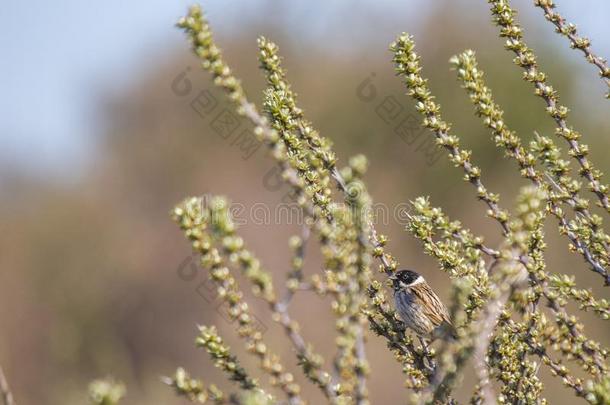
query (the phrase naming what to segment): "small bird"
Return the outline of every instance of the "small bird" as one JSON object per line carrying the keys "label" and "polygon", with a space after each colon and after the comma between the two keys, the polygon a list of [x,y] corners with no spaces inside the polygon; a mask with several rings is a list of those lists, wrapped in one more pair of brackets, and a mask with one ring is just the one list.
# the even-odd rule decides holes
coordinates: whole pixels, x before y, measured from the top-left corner
{"label": "small bird", "polygon": [[452,325],[447,309],[422,276],[416,272],[411,270],[400,270],[390,277],[392,281],[393,285],[395,304],[396,309],[400,317],[407,327],[414,331],[420,339],[430,338],[434,339],[439,337],[443,338],[447,336],[451,336],[455,338],[455,331]]}

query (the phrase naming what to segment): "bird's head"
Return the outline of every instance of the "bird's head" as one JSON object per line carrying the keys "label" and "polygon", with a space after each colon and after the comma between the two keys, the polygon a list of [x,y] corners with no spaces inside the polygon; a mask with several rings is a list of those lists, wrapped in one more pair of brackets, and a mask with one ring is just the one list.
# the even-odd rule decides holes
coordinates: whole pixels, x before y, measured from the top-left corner
{"label": "bird's head", "polygon": [[394,290],[398,290],[410,287],[416,284],[420,283],[424,281],[423,277],[418,273],[412,270],[408,270],[400,270],[396,272],[390,277]]}

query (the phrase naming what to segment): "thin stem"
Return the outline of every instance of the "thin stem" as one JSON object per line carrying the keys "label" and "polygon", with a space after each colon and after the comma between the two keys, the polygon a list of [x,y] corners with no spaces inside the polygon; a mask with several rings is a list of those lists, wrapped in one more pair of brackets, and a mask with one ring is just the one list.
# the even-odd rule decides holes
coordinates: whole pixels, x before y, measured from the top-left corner
{"label": "thin stem", "polygon": [[505,47],[517,55],[513,62],[524,70],[524,79],[534,85],[536,95],[543,99],[547,107],[546,111],[557,124],[556,134],[566,140],[570,150],[570,154],[580,165],[580,175],[588,181],[591,190],[598,198],[599,204],[610,214],[610,202],[608,198],[608,186],[600,182],[601,174],[587,158],[589,150],[588,146],[577,141],[582,136],[567,124],[566,118],[568,114],[568,108],[559,104],[557,94],[553,87],[548,84],[546,76],[538,67],[535,55],[523,40],[523,30],[516,21],[515,12],[510,6],[508,0],[487,0],[492,5],[491,10],[495,23],[501,28],[500,36],[507,38]]}
{"label": "thin stem", "polygon": [[588,38],[582,37],[578,35],[577,29],[576,25],[568,22],[558,12],[554,11],[556,4],[551,0],[534,0],[534,5],[542,9],[546,19],[552,23],[556,28],[556,32],[565,37],[570,41],[570,47],[581,51],[584,55],[587,62],[597,67],[599,71],[599,75],[605,83],[609,89],[606,98],[610,98],[610,72],[605,59],[593,53],[590,46],[591,42]]}
{"label": "thin stem", "polygon": [[[549,185],[544,182],[542,174],[535,168],[535,159],[532,155],[527,153],[516,133],[510,130],[503,118],[503,112],[493,99],[491,91],[485,84],[483,78],[483,73],[479,67],[473,51],[467,50],[459,55],[452,57],[450,61],[454,66],[463,85],[475,107],[477,115],[483,117],[485,125],[492,131],[496,144],[506,150],[506,155],[512,158],[518,163],[522,177],[529,179],[536,186],[546,191],[546,200],[552,214],[558,219],[560,231],[566,235],[574,247],[574,252],[580,252],[593,271],[601,275],[607,285],[610,285],[610,276],[607,271],[578,234],[572,230],[563,211],[553,196]],[[550,182],[563,194],[568,196],[565,200],[574,210],[578,214],[582,215],[592,232],[596,233],[600,231],[598,225],[586,208],[581,207],[577,200],[577,190],[570,194],[562,188],[547,175]],[[600,255],[603,260],[608,259],[606,241],[600,241],[603,247]]]}

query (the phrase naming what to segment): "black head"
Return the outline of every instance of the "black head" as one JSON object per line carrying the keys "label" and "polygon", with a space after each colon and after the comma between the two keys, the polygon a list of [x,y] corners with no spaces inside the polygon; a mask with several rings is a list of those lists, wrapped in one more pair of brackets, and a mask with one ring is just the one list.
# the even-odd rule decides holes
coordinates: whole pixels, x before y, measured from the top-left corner
{"label": "black head", "polygon": [[413,283],[418,279],[421,278],[421,275],[414,271],[410,270],[399,270],[392,276],[393,284],[394,289],[398,289],[403,288],[409,286]]}

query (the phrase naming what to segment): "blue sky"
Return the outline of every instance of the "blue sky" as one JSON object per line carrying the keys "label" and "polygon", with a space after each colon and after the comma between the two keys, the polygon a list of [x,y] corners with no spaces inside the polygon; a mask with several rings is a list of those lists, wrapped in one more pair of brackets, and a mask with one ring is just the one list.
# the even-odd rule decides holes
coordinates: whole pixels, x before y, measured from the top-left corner
{"label": "blue sky", "polygon": [[[186,0],[110,0],[102,1],[65,0],[57,2],[12,0],[4,3],[0,15],[0,73],[3,85],[0,100],[0,136],[3,142],[0,151],[0,168],[7,165],[38,174],[66,177],[74,176],[95,156],[95,138],[103,129],[95,112],[101,95],[117,91],[133,82],[142,74],[142,66],[154,66],[163,55],[169,54],[184,42],[182,34],[171,25],[186,9],[191,2]],[[342,33],[350,29],[350,17],[357,9],[361,12],[374,4],[375,15],[385,12],[396,22],[402,17],[411,26],[419,21],[408,10],[413,7],[424,8],[424,1],[297,1],[281,3],[273,0],[239,1],[218,0],[202,2],[215,28],[222,35],[231,35],[244,21],[267,18],[291,28],[291,33],[313,39],[324,37],[328,47],[342,43]],[[603,56],[610,54],[610,31],[607,20],[610,15],[610,2],[605,0],[559,0],[560,11],[570,20],[576,22],[583,33],[594,39],[594,50]],[[534,8],[531,0],[512,1],[522,13],[542,19],[541,11]],[[471,1],[461,3],[486,13],[487,7],[484,0]],[[376,28],[372,24],[358,27],[365,34]],[[583,75],[595,76],[593,68],[583,68]],[[566,53],[570,51],[564,42]],[[443,4],[438,0],[435,7]]]}

